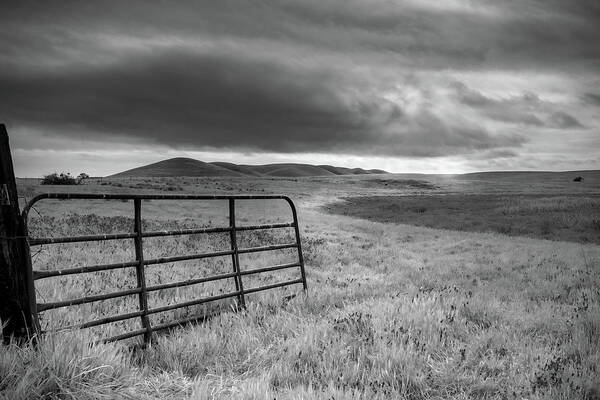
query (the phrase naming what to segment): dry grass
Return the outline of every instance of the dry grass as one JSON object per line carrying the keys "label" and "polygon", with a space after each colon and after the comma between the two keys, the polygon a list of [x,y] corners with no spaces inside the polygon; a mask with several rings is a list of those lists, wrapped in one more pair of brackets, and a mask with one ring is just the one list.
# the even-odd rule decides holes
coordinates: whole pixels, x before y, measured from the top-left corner
{"label": "dry grass", "polygon": [[323,209],[333,213],[353,216],[379,222],[402,223],[444,229],[478,232],[494,232],[515,236],[525,236],[563,241],[600,243],[600,198],[597,193],[572,195],[513,194],[509,195],[497,194],[460,194],[405,196],[367,196],[347,197],[343,200],[326,205]]}
{"label": "dry grass", "polygon": [[[348,217],[323,214],[314,209],[324,192],[316,192],[301,202],[302,231],[309,282],[309,294],[286,302],[279,290],[253,296],[246,312],[226,313],[203,324],[160,335],[150,348],[142,351],[127,344],[87,345],[93,335],[85,331],[42,338],[38,348],[5,346],[0,354],[0,392],[7,399],[48,398],[75,399],[129,398],[276,399],[492,399],[599,398],[600,384],[600,249],[597,245],[549,241],[487,233],[461,232],[358,220]],[[83,251],[74,249],[40,255],[37,261],[51,268],[50,258],[57,258],[55,266],[72,257],[79,263],[127,256],[125,249],[116,245]],[[191,251],[221,243],[217,240],[155,243],[152,252]],[[73,215],[96,226],[116,227],[130,221]],[[147,225],[176,223],[148,215]],[[183,274],[192,265],[163,269],[171,274]],[[115,286],[121,279],[101,278]],[[254,259],[247,265],[273,261]],[[174,293],[161,300],[173,301]],[[88,289],[97,290],[97,282]]]}

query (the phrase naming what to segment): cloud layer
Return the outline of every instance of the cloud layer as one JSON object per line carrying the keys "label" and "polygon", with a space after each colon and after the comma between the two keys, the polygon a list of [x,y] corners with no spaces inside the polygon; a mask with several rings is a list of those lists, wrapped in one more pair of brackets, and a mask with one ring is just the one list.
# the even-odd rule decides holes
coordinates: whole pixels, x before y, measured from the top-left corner
{"label": "cloud layer", "polygon": [[475,160],[500,158],[539,151],[551,152],[565,143],[565,136],[579,135],[578,147],[564,149],[573,152],[599,145],[599,106],[600,7],[596,1],[525,0],[504,2],[455,0],[444,2],[431,1],[285,0],[277,3],[259,1],[179,2],[175,5],[158,2],[63,2],[56,4],[33,2],[4,2],[0,7],[0,52],[0,99],[2,120],[22,132],[34,132],[17,141],[23,150],[55,145],[58,149],[67,140],[106,142],[107,146],[121,142],[170,147],[176,149],[284,153],[311,153],[409,157],[459,156]]}

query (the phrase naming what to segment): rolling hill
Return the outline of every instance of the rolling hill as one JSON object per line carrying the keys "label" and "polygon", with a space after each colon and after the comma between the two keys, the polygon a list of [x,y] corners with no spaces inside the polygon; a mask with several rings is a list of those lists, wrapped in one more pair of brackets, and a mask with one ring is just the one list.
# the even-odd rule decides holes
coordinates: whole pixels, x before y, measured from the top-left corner
{"label": "rolling hill", "polygon": [[347,175],[384,174],[388,172],[381,170],[365,170],[361,168],[348,168],[325,165],[313,165],[307,164],[289,163],[258,165],[241,165],[225,162],[214,162],[208,163],[188,158],[172,158],[121,172],[110,176],[115,178],[134,177],[153,177],[198,176],[215,177],[225,176],[234,177],[297,177],[320,176]]}
{"label": "rolling hill", "polygon": [[124,177],[162,177],[185,176],[192,176],[196,177],[201,176],[244,176],[244,174],[233,170],[216,165],[188,158],[172,158],[132,169],[110,176],[119,178]]}

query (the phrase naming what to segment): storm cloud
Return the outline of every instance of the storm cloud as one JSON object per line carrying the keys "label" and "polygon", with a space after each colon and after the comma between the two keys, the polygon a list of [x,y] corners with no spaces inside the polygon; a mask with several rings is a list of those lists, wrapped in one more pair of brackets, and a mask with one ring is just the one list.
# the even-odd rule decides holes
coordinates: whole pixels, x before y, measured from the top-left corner
{"label": "storm cloud", "polygon": [[295,70],[287,66],[248,60],[225,55],[191,54],[171,51],[167,54],[137,58],[126,63],[71,72],[60,71],[45,74],[25,73],[0,80],[0,100],[6,105],[6,112],[17,120],[76,138],[88,135],[128,135],[176,147],[209,147],[290,152],[320,150],[353,153],[368,151],[377,154],[426,156],[462,153],[477,149],[520,144],[525,139],[514,135],[492,135],[473,123],[445,121],[425,108],[408,116],[400,105],[368,91],[356,92],[360,85],[343,75],[324,70]]}
{"label": "storm cloud", "polygon": [[59,2],[4,2],[0,7],[0,52],[0,100],[2,121],[21,131],[38,132],[17,142],[23,150],[40,147],[35,134],[56,139],[57,149],[69,140],[141,143],[185,150],[216,150],[282,153],[322,153],[395,157],[496,156],[515,154],[540,139],[567,132],[588,135],[599,130],[598,120],[588,108],[597,105],[598,78],[600,7],[596,1],[529,0],[500,2],[486,1],[346,1],[286,0],[279,2],[229,0],[217,2]]}

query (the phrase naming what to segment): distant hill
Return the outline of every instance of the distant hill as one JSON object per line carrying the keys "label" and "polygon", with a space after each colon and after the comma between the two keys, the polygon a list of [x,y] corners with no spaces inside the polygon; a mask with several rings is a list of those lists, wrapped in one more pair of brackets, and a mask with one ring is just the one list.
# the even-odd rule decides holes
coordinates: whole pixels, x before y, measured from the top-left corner
{"label": "distant hill", "polygon": [[327,170],[336,175],[352,175],[375,174],[384,174],[388,172],[381,170],[377,169],[365,170],[361,168],[353,168],[353,169],[341,167],[337,167],[326,165],[320,165],[317,167]]}
{"label": "distant hill", "polygon": [[317,165],[290,163],[258,165],[241,165],[224,162],[214,162],[208,163],[188,158],[173,158],[111,175],[111,177],[148,177],[203,176],[212,177],[219,176],[242,177],[297,177],[320,176],[347,175],[386,174],[386,171],[374,169],[366,170],[359,168],[348,168],[325,165]]}
{"label": "distant hill", "polygon": [[216,165],[188,158],[174,158],[143,166],[112,175],[111,177],[161,177],[184,176],[244,176],[244,174],[239,172]]}

